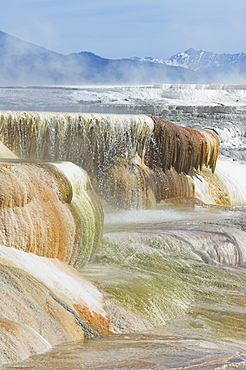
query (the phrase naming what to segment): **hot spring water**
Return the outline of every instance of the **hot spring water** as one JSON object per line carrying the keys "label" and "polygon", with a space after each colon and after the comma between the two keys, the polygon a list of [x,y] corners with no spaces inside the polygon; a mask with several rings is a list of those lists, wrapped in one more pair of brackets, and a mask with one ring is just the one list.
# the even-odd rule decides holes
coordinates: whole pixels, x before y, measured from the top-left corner
{"label": "hot spring water", "polygon": [[[182,128],[154,117],[125,115],[1,112],[1,215],[0,252],[2,295],[0,319],[3,350],[1,354],[2,369],[151,369],[168,368],[211,369],[244,368],[246,361],[246,327],[245,323],[246,283],[245,267],[246,253],[245,215],[246,193],[246,178],[245,163],[218,156],[219,142],[215,132]],[[230,139],[224,137],[228,150]],[[216,131],[222,138],[224,133]]]}

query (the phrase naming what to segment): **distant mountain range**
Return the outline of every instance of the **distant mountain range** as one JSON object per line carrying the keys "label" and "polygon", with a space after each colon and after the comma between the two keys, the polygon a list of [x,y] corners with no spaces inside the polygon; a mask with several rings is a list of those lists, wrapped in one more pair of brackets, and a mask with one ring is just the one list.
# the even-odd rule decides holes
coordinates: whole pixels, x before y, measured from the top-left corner
{"label": "distant mountain range", "polygon": [[0,31],[0,85],[4,86],[9,85],[79,84],[141,84],[184,83],[246,83],[246,53],[230,54],[218,54],[202,50],[195,50],[191,48],[184,52],[179,53],[166,60],[159,60],[151,57],[143,58],[134,57],[127,59],[106,59],[89,52],[74,53],[67,55],[60,54],[24,41]]}

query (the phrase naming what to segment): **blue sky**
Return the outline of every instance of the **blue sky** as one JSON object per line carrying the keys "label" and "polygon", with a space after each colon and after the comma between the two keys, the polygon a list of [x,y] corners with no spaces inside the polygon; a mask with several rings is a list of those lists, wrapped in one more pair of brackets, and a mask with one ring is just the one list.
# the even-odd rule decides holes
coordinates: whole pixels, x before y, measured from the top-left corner
{"label": "blue sky", "polygon": [[229,53],[246,52],[246,0],[106,0],[1,0],[0,25],[0,30],[25,40],[64,54],[83,51],[90,51],[105,58],[119,58],[137,56],[141,57],[150,56],[161,59],[168,58],[177,53],[186,50],[190,47],[222,53]]}

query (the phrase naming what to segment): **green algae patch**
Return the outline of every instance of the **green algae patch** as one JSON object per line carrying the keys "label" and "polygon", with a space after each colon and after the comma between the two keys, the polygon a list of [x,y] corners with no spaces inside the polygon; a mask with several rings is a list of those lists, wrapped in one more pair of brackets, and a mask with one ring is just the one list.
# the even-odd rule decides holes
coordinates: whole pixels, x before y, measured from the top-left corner
{"label": "green algae patch", "polygon": [[[199,261],[199,258],[188,248],[184,261],[181,261],[178,252],[182,246],[182,242],[172,244],[171,239],[166,242],[160,237],[154,238],[152,236],[146,237],[146,241],[137,234],[131,238],[119,238],[118,243],[116,238],[110,241],[111,237],[106,236],[96,256],[95,261],[98,265],[90,265],[82,272],[88,277],[101,288],[102,288],[110,299],[143,320],[150,327],[157,327],[162,326],[174,318],[184,315],[194,298],[194,294],[190,286],[183,282],[183,278],[191,260]],[[173,259],[177,261],[173,265]]]}
{"label": "green algae patch", "polygon": [[[106,234],[100,247],[92,263],[81,272],[92,281],[104,292],[105,298],[116,306],[122,308],[126,319],[127,314],[141,321],[146,328],[166,328],[177,333],[187,329],[196,335],[208,337],[213,336],[221,340],[245,339],[245,304],[246,276],[242,269],[230,268],[219,265],[207,265],[191,246],[183,241],[172,240],[160,235],[148,233],[130,233],[122,232]],[[131,326],[126,329],[132,332]]]}

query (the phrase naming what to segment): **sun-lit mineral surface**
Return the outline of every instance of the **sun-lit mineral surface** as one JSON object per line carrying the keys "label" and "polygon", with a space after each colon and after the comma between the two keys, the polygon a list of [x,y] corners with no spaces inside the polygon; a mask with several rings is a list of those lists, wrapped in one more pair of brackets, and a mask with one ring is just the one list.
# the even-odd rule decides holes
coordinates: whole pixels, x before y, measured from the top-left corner
{"label": "sun-lit mineral surface", "polygon": [[1,223],[0,244],[34,253],[41,256],[57,258],[69,264],[80,265],[88,261],[95,250],[101,237],[103,224],[103,212],[99,199],[93,191],[89,178],[83,170],[73,164],[63,163],[55,165],[47,164],[9,162],[1,162],[0,167],[0,211]]}
{"label": "sun-lit mineral surface", "polygon": [[86,172],[74,164],[66,162],[40,164],[9,159],[0,163],[0,246],[1,281],[0,319],[1,323],[1,363],[17,361],[48,350],[53,346],[68,341],[81,340],[85,337],[99,337],[100,333],[108,332],[108,318],[103,306],[103,298],[100,292],[69,265],[81,266],[88,262],[97,249],[102,236],[103,222],[103,212],[100,200],[94,191]]}

